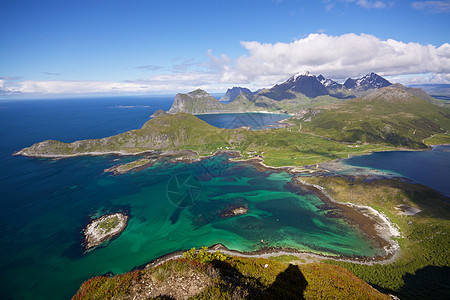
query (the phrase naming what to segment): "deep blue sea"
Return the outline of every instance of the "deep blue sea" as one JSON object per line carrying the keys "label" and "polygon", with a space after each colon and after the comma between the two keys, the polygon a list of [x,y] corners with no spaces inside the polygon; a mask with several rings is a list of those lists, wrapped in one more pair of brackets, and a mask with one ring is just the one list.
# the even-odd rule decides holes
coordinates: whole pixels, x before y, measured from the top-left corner
{"label": "deep blue sea", "polygon": [[[323,253],[370,256],[380,252],[363,234],[340,219],[326,217],[330,209],[316,196],[289,186],[292,175],[282,172],[260,171],[248,164],[229,162],[222,155],[195,164],[160,164],[139,172],[116,176],[103,172],[104,168],[137,158],[116,156],[80,157],[58,160],[29,158],[11,155],[16,151],[35,143],[48,139],[70,142],[81,139],[105,137],[141,127],[157,109],[169,109],[174,97],[118,97],[114,98],[0,101],[0,202],[2,209],[0,213],[0,265],[1,299],[69,299],[85,279],[109,272],[122,273],[169,252],[221,243],[230,248],[243,251],[256,250],[263,246],[283,246]],[[130,216],[128,227],[119,237],[91,252],[85,254],[82,247],[82,230],[93,217],[115,212],[127,212]],[[255,129],[271,125],[287,116],[255,114],[200,115],[203,120],[215,126],[231,128],[250,125]],[[192,196],[190,204],[181,205],[172,196],[175,182],[184,182]],[[245,205],[250,209],[247,215],[226,219],[220,218],[220,212],[232,205]],[[443,157],[432,157],[448,171],[448,151]],[[426,155],[433,152],[411,152],[410,155]],[[428,163],[420,168],[426,174],[425,169],[433,164]],[[449,182],[446,174],[440,181]],[[413,156],[410,161],[418,162]],[[267,244],[261,245],[262,238]]]}
{"label": "deep blue sea", "polygon": [[362,167],[372,169],[376,169],[382,172],[408,178],[414,181],[428,186],[447,195],[450,195],[450,145],[435,146],[431,151],[394,151],[373,153],[369,155],[355,156],[349,159],[343,160],[345,164],[356,167]]}

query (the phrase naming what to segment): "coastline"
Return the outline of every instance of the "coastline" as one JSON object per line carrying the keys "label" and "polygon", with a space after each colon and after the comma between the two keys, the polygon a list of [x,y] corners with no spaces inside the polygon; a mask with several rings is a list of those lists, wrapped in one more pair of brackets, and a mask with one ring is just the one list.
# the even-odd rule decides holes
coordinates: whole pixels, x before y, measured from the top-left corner
{"label": "coastline", "polygon": [[288,115],[292,117],[293,115],[288,113],[280,112],[261,111],[251,111],[239,112],[233,111],[229,112],[224,111],[220,112],[215,112],[199,113],[195,113],[192,115],[207,115],[212,114],[210,115],[221,114],[243,114],[254,113],[269,114]]}
{"label": "coastline", "polygon": [[[379,255],[370,257],[360,256],[355,256],[335,255],[309,251],[304,251],[291,248],[285,248],[267,247],[254,251],[241,251],[229,249],[224,244],[216,244],[208,247],[208,252],[215,252],[218,250],[223,254],[241,257],[252,258],[269,258],[273,256],[288,255],[298,257],[298,263],[306,263],[325,260],[331,260],[354,263],[362,265],[389,264],[395,261],[398,257],[401,249],[397,241],[391,238],[399,238],[401,234],[397,226],[385,215],[369,206],[358,205],[351,203],[342,203],[337,201],[328,194],[323,187],[316,185],[307,183],[298,178],[293,178],[292,184],[301,188],[305,188],[317,195],[322,200],[329,205],[336,207],[342,211],[342,215],[348,220],[350,224],[356,226],[370,238],[374,240],[378,245],[384,251],[384,255]],[[135,269],[150,268],[156,267],[170,260],[181,258],[184,252],[190,249],[186,249],[169,253],[156,258],[143,265],[135,267]],[[282,171],[293,171],[291,170],[285,170],[290,167],[269,167],[263,164],[260,159],[251,158],[241,162],[250,163],[260,168]],[[216,151],[213,155],[219,155]],[[229,152],[225,150],[222,152]]]}
{"label": "coastline", "polygon": [[[355,226],[364,232],[367,236],[375,241],[385,253],[383,256],[368,257],[356,256],[349,257],[338,255],[323,254],[312,252],[288,248],[263,248],[259,250],[251,252],[243,252],[229,249],[222,245],[220,250],[227,254],[238,256],[267,258],[276,255],[293,255],[303,260],[313,258],[319,260],[330,259],[368,265],[389,263],[396,259],[400,249],[398,243],[392,240],[391,237],[400,235],[391,221],[381,213],[370,207],[366,206],[360,206],[350,203],[340,203],[333,199],[321,186],[309,184],[298,178],[293,177],[293,183],[294,189],[296,184],[301,188],[306,188],[315,194],[327,204],[342,210],[342,216],[346,217],[350,224]],[[240,151],[227,149],[218,149],[214,153],[204,156],[196,157],[199,153],[191,150],[147,151],[132,153],[118,151],[102,152],[94,152],[64,155],[44,155],[36,156],[24,154],[19,151],[13,154],[33,157],[50,158],[63,158],[94,155],[107,155],[136,156],[148,154],[150,156],[156,156],[157,159],[170,157],[169,161],[174,162],[183,162],[187,163],[199,161],[215,156],[223,154],[230,154],[229,159],[233,161],[251,164],[261,171],[271,170],[281,172],[285,171],[291,174],[306,173],[304,172],[320,174],[329,173],[331,171],[320,168],[312,169],[294,166],[287,166],[275,167],[269,166],[264,163],[262,158],[254,157],[244,159]],[[155,259],[159,261],[164,258],[166,260],[173,259],[179,257],[183,251],[177,251]],[[144,169],[147,164],[131,169],[126,172],[133,170]],[[215,244],[209,248],[212,251],[219,250]],[[186,151],[190,154],[186,156]]]}

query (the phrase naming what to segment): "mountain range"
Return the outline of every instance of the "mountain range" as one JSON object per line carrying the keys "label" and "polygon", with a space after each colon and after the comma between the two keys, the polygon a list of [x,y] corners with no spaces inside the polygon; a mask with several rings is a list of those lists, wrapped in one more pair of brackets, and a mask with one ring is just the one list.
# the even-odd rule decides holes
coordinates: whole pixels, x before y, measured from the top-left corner
{"label": "mountain range", "polygon": [[327,104],[334,103],[349,99],[365,96],[378,89],[393,85],[389,81],[374,73],[368,74],[360,78],[354,79],[349,78],[342,84],[326,78],[322,75],[316,76],[308,72],[303,72],[294,75],[281,84],[277,84],[270,88],[254,92],[242,87],[235,87],[228,89],[226,93],[219,101],[204,91],[198,90],[185,94],[180,93],[176,95],[174,103],[168,113],[175,113],[180,111],[195,114],[225,112],[239,112],[260,111],[286,113],[297,113],[306,107],[314,107]]}

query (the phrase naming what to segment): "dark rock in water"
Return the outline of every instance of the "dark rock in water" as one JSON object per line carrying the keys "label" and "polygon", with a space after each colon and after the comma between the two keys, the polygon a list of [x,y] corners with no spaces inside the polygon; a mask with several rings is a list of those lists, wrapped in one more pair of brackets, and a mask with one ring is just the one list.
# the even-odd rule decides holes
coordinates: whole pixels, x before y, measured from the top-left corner
{"label": "dark rock in water", "polygon": [[239,206],[235,207],[232,207],[226,210],[221,213],[221,217],[225,218],[230,217],[242,215],[247,214],[248,210],[248,208],[244,206]]}

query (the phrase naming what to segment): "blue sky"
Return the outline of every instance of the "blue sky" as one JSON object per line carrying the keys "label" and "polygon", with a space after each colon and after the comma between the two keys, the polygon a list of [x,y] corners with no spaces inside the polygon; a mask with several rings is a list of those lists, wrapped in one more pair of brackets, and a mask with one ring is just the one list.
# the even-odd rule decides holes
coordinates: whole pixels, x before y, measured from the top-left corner
{"label": "blue sky", "polygon": [[450,83],[450,1],[356,0],[221,0],[177,0],[79,0],[75,1],[55,0],[1,0],[0,19],[0,92],[5,98],[14,95],[45,95],[111,93],[121,94],[132,93],[154,94],[183,92],[202,87],[210,92],[220,92],[231,86],[238,85],[253,88],[268,87],[287,78],[296,72],[309,71],[340,81],[348,77],[356,77],[374,71],[396,82],[408,83]]}

